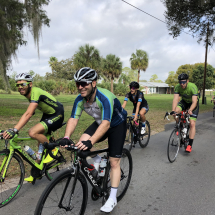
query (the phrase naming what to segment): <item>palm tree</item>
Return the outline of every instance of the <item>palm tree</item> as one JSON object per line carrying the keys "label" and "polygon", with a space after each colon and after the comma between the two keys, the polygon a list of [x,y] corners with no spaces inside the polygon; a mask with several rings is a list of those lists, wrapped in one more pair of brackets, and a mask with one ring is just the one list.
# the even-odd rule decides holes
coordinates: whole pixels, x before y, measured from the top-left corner
{"label": "palm tree", "polygon": [[142,50],[136,50],[136,56],[133,52],[130,59],[131,64],[131,68],[135,70],[136,68],[138,71],[138,79],[137,81],[139,84],[140,72],[142,70],[145,72],[148,66],[148,56],[146,52]]}
{"label": "palm tree", "polygon": [[113,94],[113,84],[114,78],[118,78],[122,72],[122,61],[121,63],[120,58],[115,56],[116,55],[110,54],[106,56],[107,57],[103,59],[102,64],[102,72],[107,78],[111,80],[111,91]]}
{"label": "palm tree", "polygon": [[74,56],[73,60],[74,68],[77,70],[83,67],[89,67],[94,69],[97,71],[99,71],[101,60],[100,54],[98,50],[94,46],[90,46],[89,44],[84,45],[86,46],[81,46]]}

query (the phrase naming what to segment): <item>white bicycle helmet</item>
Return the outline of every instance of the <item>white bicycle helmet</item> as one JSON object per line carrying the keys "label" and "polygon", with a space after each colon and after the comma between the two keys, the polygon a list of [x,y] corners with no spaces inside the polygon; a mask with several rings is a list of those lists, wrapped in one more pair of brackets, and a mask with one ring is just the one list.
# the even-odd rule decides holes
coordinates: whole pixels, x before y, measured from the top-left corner
{"label": "white bicycle helmet", "polygon": [[84,82],[97,80],[97,74],[95,70],[88,67],[86,67],[79,69],[74,75],[74,79],[77,83],[78,82],[84,81]]}
{"label": "white bicycle helmet", "polygon": [[29,82],[32,82],[33,80],[33,78],[30,74],[26,73],[21,73],[15,76],[15,80],[16,82],[20,80],[25,80]]}

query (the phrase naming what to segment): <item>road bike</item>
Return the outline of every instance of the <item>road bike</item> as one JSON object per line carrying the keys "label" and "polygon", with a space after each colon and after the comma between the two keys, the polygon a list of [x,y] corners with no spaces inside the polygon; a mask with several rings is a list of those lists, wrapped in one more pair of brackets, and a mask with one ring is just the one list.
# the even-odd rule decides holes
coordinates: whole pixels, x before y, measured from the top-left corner
{"label": "road bike", "polygon": [[[41,161],[39,165],[27,152],[25,152],[19,144],[21,142],[26,143],[33,139],[29,137],[24,138],[20,137],[19,138],[17,133],[13,138],[9,140],[5,140],[5,148],[0,153],[0,208],[6,205],[11,202],[21,189],[25,175],[25,169],[23,161],[24,160],[32,166],[31,174],[34,178],[32,184],[35,184],[36,179],[41,179],[44,174],[48,180],[53,180],[53,172],[59,171],[59,166],[66,161],[59,149],[58,152],[54,160],[48,163],[44,164],[43,162],[48,154],[53,155],[51,150],[44,149],[43,153],[41,157]],[[45,135],[49,141],[54,141],[53,137],[50,133]],[[3,134],[4,130],[0,130],[0,134]],[[2,136],[0,136],[0,139],[4,140]],[[62,126],[66,124],[65,122]],[[9,148],[8,146],[9,143]]]}
{"label": "road bike", "polygon": [[[102,204],[104,204],[108,198],[111,189],[110,178],[110,173],[111,165],[110,167],[108,148],[91,152],[92,151],[80,151],[74,146],[74,142],[70,140],[73,145],[66,149],[71,151],[71,167],[64,171],[55,178],[46,188],[42,194],[39,200],[35,211],[35,215],[73,214],[84,215],[87,206],[88,194],[88,185],[87,180],[93,188],[91,193],[91,197],[94,202],[102,197]],[[121,175],[120,182],[117,193],[117,200],[118,202],[122,199],[126,192],[129,186],[132,174],[133,165],[132,160],[131,154],[127,149],[123,149],[122,155],[120,163]],[[105,168],[105,172],[104,177],[97,177],[92,175],[90,170],[93,167],[87,162],[86,157],[95,155],[103,152],[103,156],[107,159],[107,164]],[[59,139],[53,146],[59,145]]]}
{"label": "road bike", "polygon": [[[179,150],[180,147],[184,146],[185,151],[189,142],[189,136],[190,124],[189,120],[190,116],[187,112],[188,111],[181,111],[181,113],[177,114],[176,113],[177,121],[173,130],[171,133],[168,143],[167,152],[167,154],[169,162],[173,163],[175,161],[178,154]],[[166,112],[164,119],[167,118],[169,121],[168,116],[174,114]]]}
{"label": "road bike", "polygon": [[124,147],[131,151],[132,147],[135,147],[135,145],[138,141],[141,147],[144,148],[148,145],[150,137],[150,125],[148,121],[146,119],[145,126],[145,133],[143,134],[141,134],[142,124],[139,117],[136,123],[133,122],[133,118],[132,116],[128,116],[127,119],[127,130],[125,142],[125,146]]}

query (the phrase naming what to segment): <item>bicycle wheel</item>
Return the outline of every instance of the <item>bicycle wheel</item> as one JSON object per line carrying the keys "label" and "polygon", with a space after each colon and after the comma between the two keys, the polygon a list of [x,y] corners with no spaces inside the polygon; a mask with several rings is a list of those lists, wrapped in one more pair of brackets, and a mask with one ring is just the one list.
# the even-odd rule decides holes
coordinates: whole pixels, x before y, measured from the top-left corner
{"label": "bicycle wheel", "polygon": [[127,130],[126,137],[124,145],[124,148],[129,149],[127,150],[131,151],[133,144],[133,131],[130,125],[131,124],[127,124]]}
{"label": "bicycle wheel", "polygon": [[143,148],[144,148],[148,145],[150,137],[150,125],[148,121],[146,119],[145,128],[145,132],[142,136],[141,134],[139,140],[139,145]]}
{"label": "bicycle wheel", "polygon": [[48,169],[45,172],[45,174],[48,180],[50,181],[54,178],[52,177],[55,177],[56,173],[57,172],[63,169],[63,165],[62,165],[65,160],[61,152],[59,151],[58,150],[57,156],[60,156],[62,159],[59,161],[54,159],[51,163],[50,161],[50,165],[49,163],[46,168]]}
{"label": "bicycle wheel", "polygon": [[[121,160],[120,162],[121,176],[120,181],[117,192],[117,202],[118,202],[122,199],[126,192],[129,186],[132,174],[133,166],[132,158],[130,152],[126,149],[124,147],[122,154]],[[103,199],[102,203],[104,204],[106,201],[108,199],[111,188],[110,177],[110,163],[107,167],[107,172],[109,173],[105,175],[104,181],[104,185],[106,185],[105,189],[108,194],[108,195],[103,197]]]}
{"label": "bicycle wheel", "polygon": [[0,208],[8,204],[18,193],[22,186],[24,178],[25,172],[25,171],[22,159],[16,154],[14,153],[13,157],[12,157],[4,179],[2,177],[10,151],[11,150],[6,149],[2,151],[0,151]]}
{"label": "bicycle wheel", "polygon": [[177,129],[174,129],[171,134],[169,140],[167,149],[167,153],[168,159],[171,163],[175,161],[179,151],[180,144],[179,133]]}
{"label": "bicycle wheel", "polygon": [[[37,204],[37,206],[34,214],[39,215],[43,214],[43,215],[66,214],[82,215],[86,212],[85,211],[87,205],[88,191],[87,183],[85,178],[80,172],[76,181],[75,185],[74,184],[74,175],[71,174],[73,170],[66,170],[57,177],[51,182],[50,183],[43,192]],[[73,195],[71,193],[73,186],[76,186],[75,187]]]}
{"label": "bicycle wheel", "polygon": [[213,109],[213,118],[215,115],[215,109]]}

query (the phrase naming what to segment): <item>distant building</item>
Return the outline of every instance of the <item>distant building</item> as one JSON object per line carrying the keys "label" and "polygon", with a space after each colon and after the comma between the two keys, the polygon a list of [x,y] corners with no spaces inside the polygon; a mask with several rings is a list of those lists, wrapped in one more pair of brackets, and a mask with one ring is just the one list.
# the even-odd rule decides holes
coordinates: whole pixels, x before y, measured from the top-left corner
{"label": "distant building", "polygon": [[172,94],[174,93],[174,89],[173,85],[171,88],[167,85],[169,84],[164,83],[152,82],[139,82],[140,86],[144,88],[143,90],[142,90],[144,94]]}

